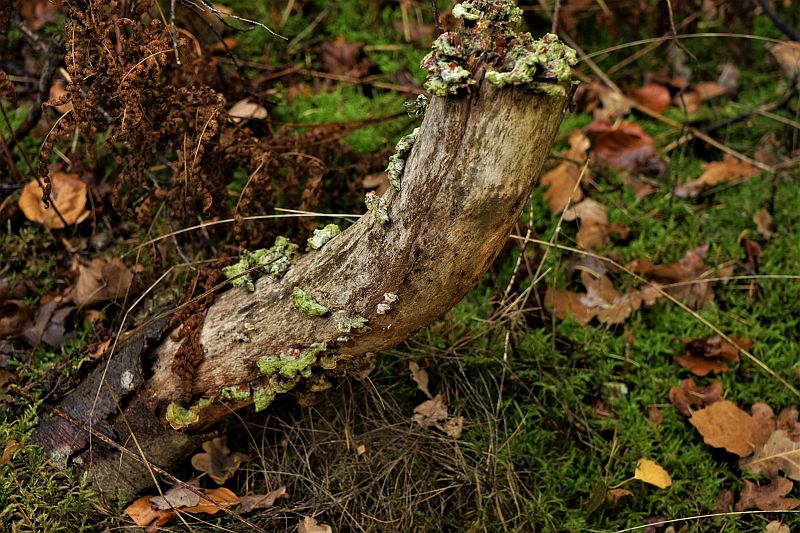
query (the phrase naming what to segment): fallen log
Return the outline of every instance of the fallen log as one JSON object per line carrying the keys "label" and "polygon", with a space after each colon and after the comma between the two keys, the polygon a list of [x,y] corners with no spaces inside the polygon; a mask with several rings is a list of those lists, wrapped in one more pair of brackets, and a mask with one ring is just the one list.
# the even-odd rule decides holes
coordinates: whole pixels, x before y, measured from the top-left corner
{"label": "fallen log", "polygon": [[[459,4],[452,12],[464,20],[460,30],[440,36],[423,63],[431,72],[426,86],[433,95],[418,131],[403,140],[389,170],[394,185],[383,197],[367,196],[368,212],[341,234],[316,235],[320,247],[296,259],[292,244],[280,239],[273,248],[249,254],[244,263],[227,271],[240,285],[217,296],[198,332],[203,359],[198,363],[181,361],[180,344],[164,333],[164,323],[154,324],[119,347],[106,365],[94,371],[58,408],[83,425],[58,417],[43,421],[34,437],[59,465],[76,464],[87,470],[101,490],[130,496],[153,484],[153,476],[144,465],[95,440],[89,441],[88,426],[167,469],[195,450],[204,433],[233,411],[254,404],[257,410],[267,409],[277,395],[292,391],[311,395],[330,386],[330,377],[356,371],[366,355],[395,346],[448,311],[475,285],[498,255],[529,196],[570,101],[573,87],[569,75],[575,53],[550,35],[538,41],[511,29],[522,13],[507,0],[476,0]],[[259,264],[266,273],[249,287],[248,267]],[[174,370],[182,365],[192,366],[188,385]]]}

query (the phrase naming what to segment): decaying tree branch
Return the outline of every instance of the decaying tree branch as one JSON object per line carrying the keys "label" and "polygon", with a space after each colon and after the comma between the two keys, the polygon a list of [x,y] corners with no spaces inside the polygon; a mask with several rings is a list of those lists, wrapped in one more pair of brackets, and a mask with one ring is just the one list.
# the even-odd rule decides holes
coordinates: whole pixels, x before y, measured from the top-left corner
{"label": "decaying tree branch", "polygon": [[[285,241],[253,258],[275,274],[258,279],[252,292],[241,286],[221,294],[207,313],[200,337],[205,359],[194,370],[189,402],[173,369],[178,343],[161,337],[162,325],[155,325],[118,350],[107,367],[94,372],[59,408],[95,427],[164,468],[172,465],[196,447],[199,435],[234,410],[251,404],[265,410],[275,396],[290,390],[311,394],[330,386],[329,377],[357,369],[364,353],[381,351],[399,343],[453,307],[482,276],[502,248],[529,195],[573,93],[568,71],[575,54],[550,35],[539,41],[509,29],[521,13],[507,0],[477,0],[460,4],[452,12],[464,20],[461,31],[441,35],[423,64],[432,72],[426,88],[434,94],[415,138],[403,139],[409,156],[393,158],[391,171],[397,183],[382,198],[368,197],[369,210],[357,223],[322,246],[286,264],[291,254]],[[42,424],[36,437],[59,463],[82,463],[102,489],[132,494],[153,483],[150,473],[139,464],[96,442],[89,448],[86,434],[65,420],[52,419]]]}

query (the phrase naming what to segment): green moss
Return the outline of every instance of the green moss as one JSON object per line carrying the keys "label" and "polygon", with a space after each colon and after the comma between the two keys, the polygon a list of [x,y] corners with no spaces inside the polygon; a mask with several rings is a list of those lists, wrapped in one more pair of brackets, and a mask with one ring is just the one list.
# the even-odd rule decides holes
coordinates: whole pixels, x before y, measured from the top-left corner
{"label": "green moss", "polygon": [[293,306],[299,311],[309,316],[322,316],[328,313],[328,308],[321,304],[312,296],[298,287],[294,287],[291,296]]}
{"label": "green moss", "polygon": [[328,242],[341,233],[339,226],[335,224],[329,224],[321,229],[315,229],[312,236],[307,241],[307,248],[310,250],[319,250]]}

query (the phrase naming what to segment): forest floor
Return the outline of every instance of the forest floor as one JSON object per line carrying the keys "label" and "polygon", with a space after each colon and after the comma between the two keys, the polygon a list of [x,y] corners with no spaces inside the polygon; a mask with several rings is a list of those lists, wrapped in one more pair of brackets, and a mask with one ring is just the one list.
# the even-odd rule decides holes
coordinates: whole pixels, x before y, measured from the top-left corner
{"label": "forest floor", "polygon": [[[301,405],[288,394],[264,413],[243,410],[222,429],[232,463],[221,480],[197,456],[176,475],[239,503],[233,510],[268,531],[423,531],[786,532],[799,528],[800,482],[800,172],[800,43],[789,41],[763,9],[726,1],[672,5],[667,2],[569,2],[560,6],[556,30],[578,49],[576,109],[564,121],[543,176],[503,252],[480,283],[448,314],[397,348],[377,355],[371,373],[341,380],[316,405]],[[0,39],[0,300],[0,529],[10,531],[114,531],[144,520],[130,501],[100,499],[87,480],[58,470],[29,438],[39,419],[101,360],[114,335],[209,284],[221,267],[281,234],[302,243],[312,230],[335,220],[343,229],[362,214],[364,192],[386,190],[385,164],[398,139],[419,124],[402,106],[423,92],[422,59],[439,30],[427,0],[220,0],[226,25],[199,3],[178,2],[176,21],[182,65],[175,65],[172,40],[164,26],[140,37],[119,24],[103,34],[93,17],[168,20],[170,3],[98,1],[77,35],[68,24],[68,7],[32,0],[12,14]],[[223,513],[148,514],[165,531],[248,531],[250,527]],[[63,52],[102,59],[104,46],[120,65],[71,84]],[[549,2],[522,2],[525,27],[537,37],[554,27]],[[61,216],[42,210],[36,169],[42,149]],[[422,427],[413,417],[436,397],[458,428]],[[798,2],[775,1],[776,14],[791,28],[800,28]],[[453,26],[450,1],[436,1],[444,29]],[[253,510],[244,509],[244,496],[267,495]],[[286,39],[230,15],[258,21]],[[221,109],[242,121],[214,121]],[[34,111],[47,98],[54,104],[36,118]],[[123,100],[141,112],[122,117]],[[272,155],[259,160],[255,141]]]}

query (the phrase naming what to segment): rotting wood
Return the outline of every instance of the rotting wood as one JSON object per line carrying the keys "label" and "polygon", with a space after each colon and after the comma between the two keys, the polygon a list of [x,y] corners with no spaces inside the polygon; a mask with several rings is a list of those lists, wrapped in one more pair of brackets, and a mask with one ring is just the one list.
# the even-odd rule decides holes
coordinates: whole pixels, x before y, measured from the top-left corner
{"label": "rotting wood", "polygon": [[[135,450],[132,432],[147,459],[167,469],[194,450],[198,436],[234,410],[255,403],[264,409],[275,394],[290,390],[313,391],[325,388],[327,376],[357,368],[365,353],[382,351],[399,343],[449,310],[475,285],[503,247],[533,187],[571,98],[572,84],[552,81],[557,90],[543,91],[541,83],[498,86],[483,78],[486,67],[468,58],[474,83],[455,96],[432,97],[404,168],[400,190],[391,189],[384,195],[389,222],[382,225],[369,211],[359,221],[319,249],[297,259],[282,278],[260,277],[252,293],[242,286],[221,294],[207,312],[200,340],[206,356],[195,371],[192,386],[193,404],[181,404],[183,396],[180,380],[171,371],[178,345],[166,336],[155,350],[129,365],[143,364],[144,383],[117,399],[124,413],[94,421],[87,412],[70,414],[104,429],[109,436]],[[142,465],[97,442],[89,449],[66,422],[50,421],[41,425],[35,439],[63,463],[83,465],[101,490],[130,496],[152,484],[151,475]],[[299,288],[328,310],[319,317],[298,311],[291,294]],[[129,367],[112,361],[105,374],[106,383],[126,383],[123,378]],[[86,379],[99,383],[97,374]],[[259,358],[272,355],[259,366]]]}

